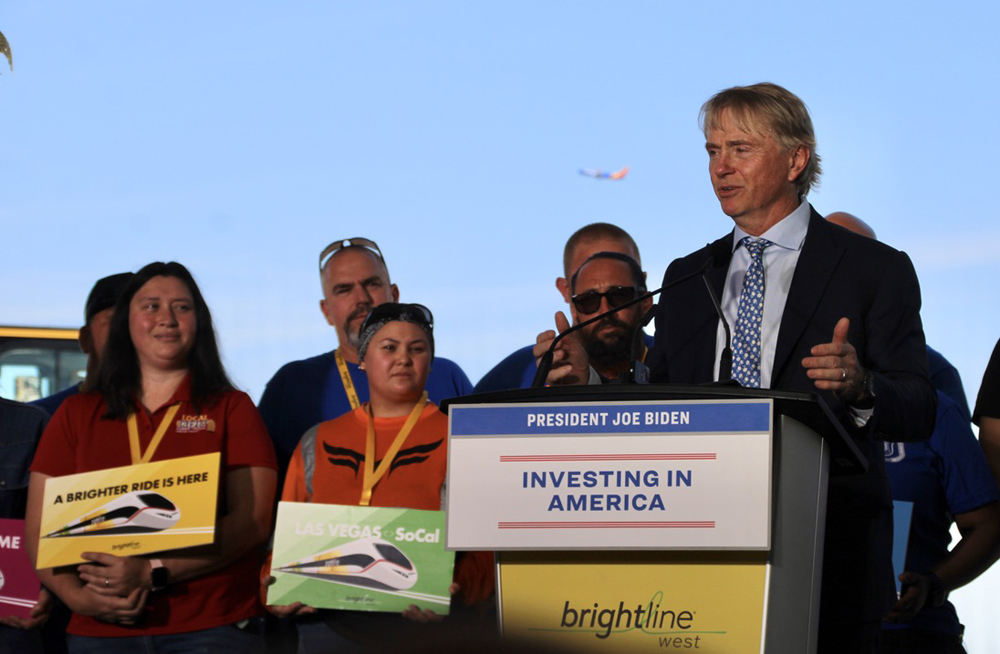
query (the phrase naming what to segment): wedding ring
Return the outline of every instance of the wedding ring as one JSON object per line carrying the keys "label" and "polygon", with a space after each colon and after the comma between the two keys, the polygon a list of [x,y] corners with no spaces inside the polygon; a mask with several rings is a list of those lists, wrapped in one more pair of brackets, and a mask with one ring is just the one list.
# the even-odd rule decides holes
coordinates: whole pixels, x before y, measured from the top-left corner
{"label": "wedding ring", "polygon": [[846,370],[843,368],[841,368],[841,374],[840,381],[842,382],[846,380],[847,376]]}
{"label": "wedding ring", "polygon": [[107,589],[110,585],[110,581],[107,577],[105,580],[105,586]]}

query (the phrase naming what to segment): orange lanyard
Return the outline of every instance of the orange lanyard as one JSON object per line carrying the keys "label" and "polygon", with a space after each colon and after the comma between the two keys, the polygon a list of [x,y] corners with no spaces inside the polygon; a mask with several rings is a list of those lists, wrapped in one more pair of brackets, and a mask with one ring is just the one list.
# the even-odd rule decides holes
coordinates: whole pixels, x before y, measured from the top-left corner
{"label": "orange lanyard", "polygon": [[345,392],[348,398],[352,410],[357,409],[360,405],[359,398],[353,384],[346,362],[341,353],[339,346],[334,353],[336,362]]}
{"label": "orange lanyard", "polygon": [[139,438],[137,420],[135,411],[131,412],[127,419],[131,458],[133,465],[141,463],[148,463],[157,449],[172,421],[180,407],[180,402],[169,407],[164,417],[160,423],[145,453],[142,453]]}
{"label": "orange lanyard", "polygon": [[419,417],[426,405],[428,396],[425,390],[420,399],[415,405],[377,469],[374,464],[376,455],[375,446],[375,440],[374,419],[370,403],[366,408],[368,419],[365,462],[363,486],[360,505],[369,506],[373,488],[386,473],[398,452],[417,422]]}

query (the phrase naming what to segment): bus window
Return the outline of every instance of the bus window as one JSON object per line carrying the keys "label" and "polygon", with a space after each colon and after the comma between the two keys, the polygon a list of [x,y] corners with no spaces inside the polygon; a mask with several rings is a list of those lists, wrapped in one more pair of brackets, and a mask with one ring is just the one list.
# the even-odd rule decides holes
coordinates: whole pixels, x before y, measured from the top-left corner
{"label": "bus window", "polygon": [[65,329],[6,327],[0,326],[0,397],[25,402],[33,401],[52,394],[78,383],[85,378],[87,358],[79,349],[77,341],[77,330]]}

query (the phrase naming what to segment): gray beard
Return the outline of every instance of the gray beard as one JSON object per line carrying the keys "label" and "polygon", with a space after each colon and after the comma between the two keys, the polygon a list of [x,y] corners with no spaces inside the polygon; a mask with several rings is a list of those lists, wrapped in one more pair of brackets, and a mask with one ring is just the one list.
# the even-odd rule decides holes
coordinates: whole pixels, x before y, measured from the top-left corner
{"label": "gray beard", "polygon": [[348,343],[356,352],[360,345],[360,333],[363,322],[359,325],[357,329],[352,331],[350,327],[352,322],[359,317],[367,316],[371,309],[370,306],[362,310],[354,310],[347,318],[344,325],[344,331],[347,336]]}

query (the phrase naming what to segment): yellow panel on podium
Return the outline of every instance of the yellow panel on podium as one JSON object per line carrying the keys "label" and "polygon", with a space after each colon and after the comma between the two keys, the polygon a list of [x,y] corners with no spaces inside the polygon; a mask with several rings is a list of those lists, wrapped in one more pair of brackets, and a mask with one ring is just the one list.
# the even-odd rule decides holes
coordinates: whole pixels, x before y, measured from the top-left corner
{"label": "yellow panel on podium", "polygon": [[759,553],[579,552],[504,552],[499,557],[503,600],[502,626],[505,637],[550,643],[554,648],[596,652],[657,652],[694,649],[701,653],[754,654],[760,652],[764,611],[767,554]]}

